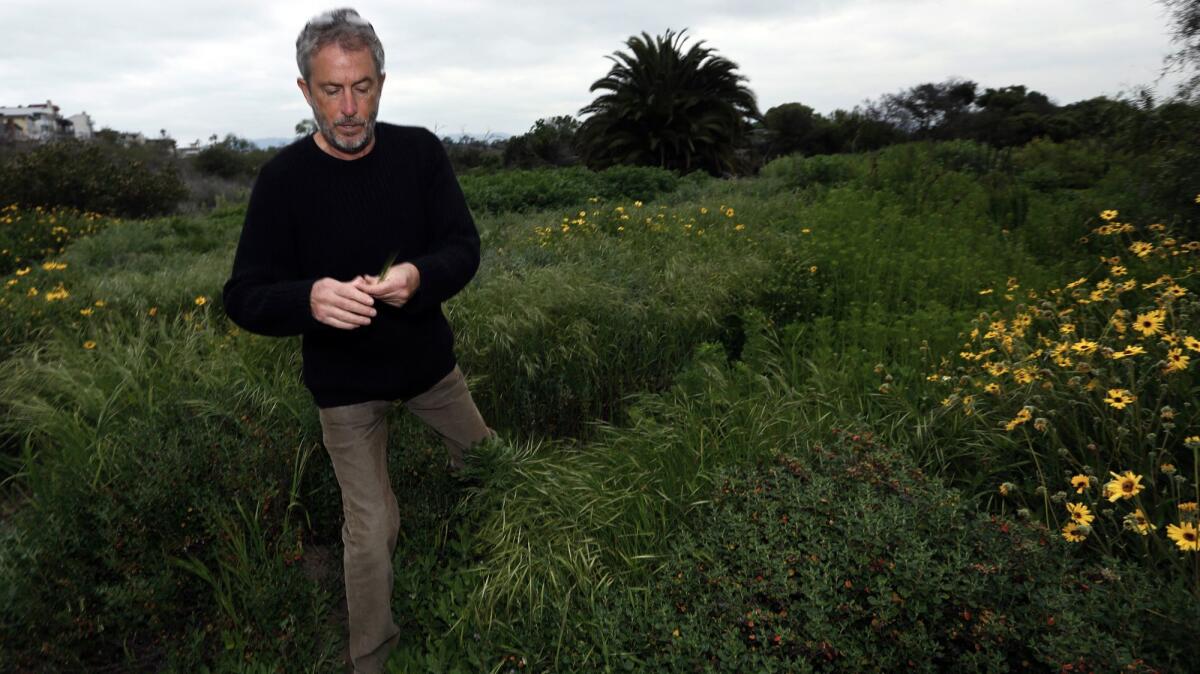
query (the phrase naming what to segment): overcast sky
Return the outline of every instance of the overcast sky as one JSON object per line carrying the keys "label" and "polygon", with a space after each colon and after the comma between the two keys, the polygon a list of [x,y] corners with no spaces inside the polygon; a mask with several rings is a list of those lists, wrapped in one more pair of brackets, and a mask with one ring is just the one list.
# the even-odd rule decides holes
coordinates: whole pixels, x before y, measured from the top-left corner
{"label": "overcast sky", "polygon": [[[606,74],[611,64],[604,56],[622,48],[630,35],[682,29],[737,64],[763,109],[794,100],[826,113],[920,83],[962,76],[990,88],[1024,83],[1062,104],[1154,83],[1169,47],[1167,14],[1154,0],[795,0],[788,2],[715,0],[567,2],[486,2],[475,0],[395,0],[352,3],[374,26],[386,49],[386,79],[379,120],[426,126],[442,135],[525,132],[537,118],[576,113],[593,99],[588,86]],[[96,125],[157,136],[162,128],[181,143],[231,132],[247,138],[290,137],[297,122],[311,114],[296,86],[295,37],[310,16],[338,5],[329,2],[216,0],[149,3],[124,1],[0,0],[0,107],[53,101],[65,116],[87,111]]]}

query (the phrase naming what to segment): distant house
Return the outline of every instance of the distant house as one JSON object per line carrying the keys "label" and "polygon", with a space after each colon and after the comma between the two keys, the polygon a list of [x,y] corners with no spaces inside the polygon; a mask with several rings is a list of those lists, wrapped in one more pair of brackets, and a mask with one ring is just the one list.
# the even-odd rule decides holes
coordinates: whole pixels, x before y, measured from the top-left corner
{"label": "distant house", "polygon": [[93,137],[95,130],[91,118],[85,111],[67,118],[72,125],[74,137],[80,140],[89,140]]}
{"label": "distant house", "polygon": [[0,118],[3,122],[4,133],[6,140],[43,142],[57,138],[69,123],[59,116],[59,108],[48,101],[44,104],[34,104],[29,106],[7,107],[0,107]]}
{"label": "distant house", "polygon": [[66,137],[74,137],[85,141],[94,137],[95,130],[90,116],[83,112],[66,119],[60,115],[60,108],[48,100],[43,104],[12,107],[0,107],[0,141],[11,142],[46,142]]}

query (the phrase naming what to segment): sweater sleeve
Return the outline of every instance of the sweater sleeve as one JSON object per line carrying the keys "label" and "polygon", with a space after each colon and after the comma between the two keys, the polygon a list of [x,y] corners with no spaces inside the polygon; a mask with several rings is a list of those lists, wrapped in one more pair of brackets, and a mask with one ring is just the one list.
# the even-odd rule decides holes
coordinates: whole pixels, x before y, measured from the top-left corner
{"label": "sweater sleeve", "polygon": [[424,135],[430,144],[427,154],[429,161],[424,195],[425,211],[431,219],[433,242],[429,251],[408,261],[416,267],[420,274],[420,286],[403,308],[408,311],[422,311],[446,301],[463,289],[476,273],[480,263],[480,238],[471,213],[442,143],[433,133],[426,131]]}
{"label": "sweater sleeve", "polygon": [[223,302],[226,313],[234,323],[251,332],[268,336],[292,336],[326,327],[312,316],[310,301],[311,289],[317,278],[300,278],[292,244],[292,235],[281,215],[287,210],[280,184],[265,166],[253,186],[233,264],[231,275],[223,288]]}

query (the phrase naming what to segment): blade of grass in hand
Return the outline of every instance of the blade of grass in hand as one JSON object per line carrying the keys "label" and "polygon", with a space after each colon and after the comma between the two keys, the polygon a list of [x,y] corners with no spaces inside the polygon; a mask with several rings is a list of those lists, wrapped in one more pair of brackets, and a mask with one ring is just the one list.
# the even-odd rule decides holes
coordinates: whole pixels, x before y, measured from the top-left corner
{"label": "blade of grass in hand", "polygon": [[392,252],[385,262],[378,276],[378,282],[384,281],[392,265],[396,259],[399,251],[398,250]]}

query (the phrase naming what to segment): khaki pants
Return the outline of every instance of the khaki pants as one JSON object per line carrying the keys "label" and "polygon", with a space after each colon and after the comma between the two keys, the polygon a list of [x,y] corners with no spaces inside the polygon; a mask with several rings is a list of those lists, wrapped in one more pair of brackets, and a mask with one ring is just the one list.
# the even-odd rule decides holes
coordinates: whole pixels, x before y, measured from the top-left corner
{"label": "khaki pants", "polygon": [[[319,409],[324,445],[331,458],[341,493],[344,517],[343,529],[345,585],[349,626],[349,651],[355,672],[380,672],[400,632],[390,611],[394,581],[392,563],[400,525],[398,504],[387,473],[387,434],[386,415],[393,403],[383,400]],[[404,402],[405,407],[436,431],[448,450],[450,470],[464,467],[464,449],[496,433],[485,424],[467,388],[462,372],[457,366],[445,377],[427,391]]]}

